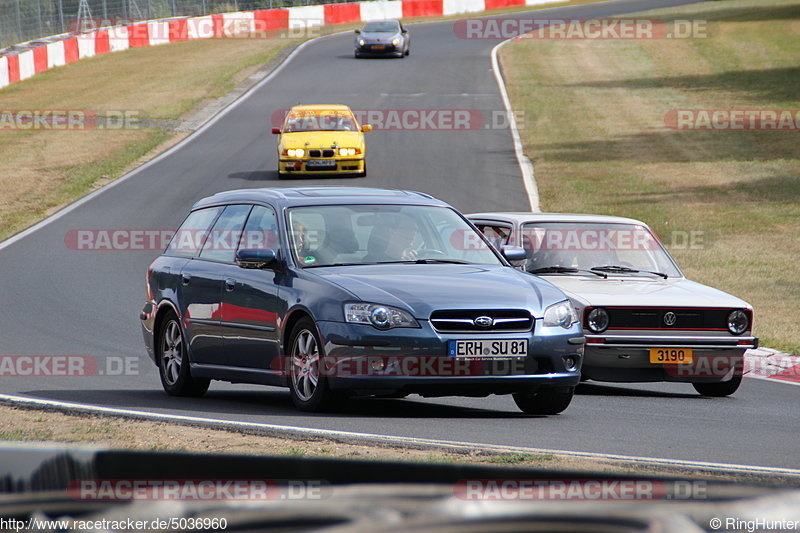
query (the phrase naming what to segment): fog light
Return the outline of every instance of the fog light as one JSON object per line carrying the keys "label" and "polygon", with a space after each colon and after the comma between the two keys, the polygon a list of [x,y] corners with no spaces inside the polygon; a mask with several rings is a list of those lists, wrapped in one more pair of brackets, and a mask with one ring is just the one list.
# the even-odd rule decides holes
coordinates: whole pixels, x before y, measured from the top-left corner
{"label": "fog light", "polygon": [[576,370],[577,366],[577,358],[572,356],[566,356],[562,359],[564,360],[565,367],[570,371]]}

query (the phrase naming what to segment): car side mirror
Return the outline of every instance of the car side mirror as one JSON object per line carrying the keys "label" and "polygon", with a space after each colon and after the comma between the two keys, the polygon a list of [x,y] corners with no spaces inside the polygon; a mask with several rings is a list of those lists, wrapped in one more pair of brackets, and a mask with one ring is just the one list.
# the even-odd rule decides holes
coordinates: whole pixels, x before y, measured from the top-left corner
{"label": "car side mirror", "polygon": [[255,269],[275,269],[278,264],[277,252],[272,249],[241,249],[236,252],[235,259],[236,264],[242,268]]}
{"label": "car side mirror", "polygon": [[368,132],[372,131],[372,125],[368,124],[364,124],[366,125],[362,125],[361,131],[364,132]]}
{"label": "car side mirror", "polygon": [[361,34],[361,30],[359,29],[355,29],[354,32],[356,34]]}
{"label": "car side mirror", "polygon": [[271,131],[273,135],[274,134],[280,134],[281,132],[280,128],[276,127],[273,127]]}
{"label": "car side mirror", "polygon": [[407,34],[408,32],[408,30],[407,29],[403,29],[402,32],[403,34]]}
{"label": "car side mirror", "polygon": [[527,258],[527,252],[524,248],[515,246],[506,245],[501,247],[501,252],[504,258],[515,267],[521,266]]}

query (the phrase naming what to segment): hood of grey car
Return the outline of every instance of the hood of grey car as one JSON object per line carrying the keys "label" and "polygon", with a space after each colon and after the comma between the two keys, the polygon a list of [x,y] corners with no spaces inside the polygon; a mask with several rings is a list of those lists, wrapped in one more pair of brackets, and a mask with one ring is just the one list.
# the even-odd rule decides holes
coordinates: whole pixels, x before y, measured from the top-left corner
{"label": "hood of grey car", "polygon": [[537,318],[541,318],[544,308],[565,299],[565,295],[550,283],[509,267],[485,265],[425,264],[396,264],[314,268],[314,273],[352,293],[363,301],[410,309],[417,319],[428,319],[432,311],[439,309],[527,309]]}
{"label": "hood of grey car", "polygon": [[548,275],[543,277],[560,288],[575,302],[585,306],[647,306],[720,307],[751,307],[746,302],[729,294],[705,285],[682,278],[664,280],[656,277],[630,276],[609,276],[607,280],[594,276],[574,275]]}

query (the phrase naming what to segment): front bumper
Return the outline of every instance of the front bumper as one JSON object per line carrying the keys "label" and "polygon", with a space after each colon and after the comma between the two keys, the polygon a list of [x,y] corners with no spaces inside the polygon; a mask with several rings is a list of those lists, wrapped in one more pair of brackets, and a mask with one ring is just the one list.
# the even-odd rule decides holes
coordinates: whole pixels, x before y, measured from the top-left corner
{"label": "front bumper", "polygon": [[335,166],[327,167],[308,167],[309,158],[281,158],[279,161],[279,173],[282,175],[297,174],[308,175],[325,175],[360,174],[365,171],[365,157],[359,158],[333,159]]}
{"label": "front bumper", "polygon": [[[373,44],[367,43],[363,46],[355,45],[355,53],[359,55],[370,56],[401,55],[403,54],[402,46],[395,46],[391,44]],[[383,47],[381,48],[375,48],[377,47]]]}
{"label": "front bumper", "polygon": [[[661,381],[684,382],[718,382],[728,380],[731,375],[742,374],[745,350],[758,347],[758,337],[748,336],[689,335],[598,334],[586,333],[585,359],[582,372],[584,376],[593,380],[615,382],[656,382]],[[690,364],[650,363],[650,350],[659,348],[680,349],[692,349],[693,360]]]}
{"label": "front bumper", "polygon": [[[436,332],[427,321],[420,321],[421,328],[396,328],[384,332],[367,325],[320,321],[317,325],[324,344],[327,360],[325,374],[331,388],[371,394],[397,392],[421,394],[425,396],[482,396],[534,390],[539,387],[570,387],[578,384],[580,377],[580,367],[583,357],[583,336],[573,330],[558,334],[506,333],[459,334]],[[452,340],[487,339],[496,340],[528,338],[528,356],[521,357],[485,358],[481,357],[457,358],[448,356],[448,342]],[[570,360],[574,363],[572,367],[566,366]]]}

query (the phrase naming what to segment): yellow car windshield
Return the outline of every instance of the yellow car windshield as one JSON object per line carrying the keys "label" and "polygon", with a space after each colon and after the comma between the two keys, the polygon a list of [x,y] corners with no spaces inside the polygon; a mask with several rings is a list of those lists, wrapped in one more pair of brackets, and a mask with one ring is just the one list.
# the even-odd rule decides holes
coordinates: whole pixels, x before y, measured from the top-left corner
{"label": "yellow car windshield", "polygon": [[354,132],[358,130],[354,118],[348,114],[319,112],[317,113],[292,113],[287,117],[283,131],[287,133],[321,131],[350,131]]}

